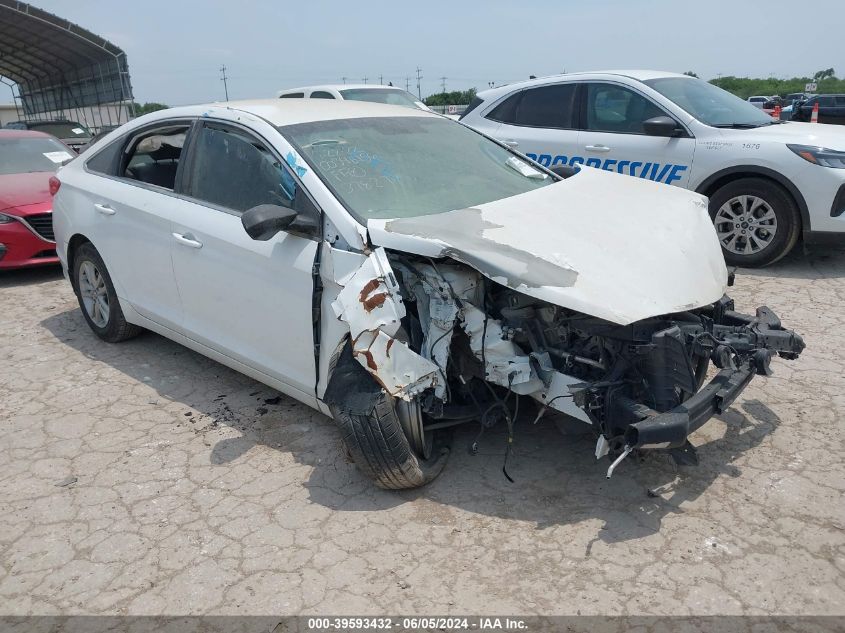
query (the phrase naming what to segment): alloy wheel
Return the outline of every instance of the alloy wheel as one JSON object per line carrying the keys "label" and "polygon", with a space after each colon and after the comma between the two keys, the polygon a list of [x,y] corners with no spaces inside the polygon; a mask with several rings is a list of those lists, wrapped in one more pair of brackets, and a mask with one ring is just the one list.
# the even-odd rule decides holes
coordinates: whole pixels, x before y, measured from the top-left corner
{"label": "alloy wheel", "polygon": [[772,243],[778,228],[777,217],[771,205],[761,198],[753,195],[740,195],[732,198],[723,204],[715,214],[714,223],[720,243],[724,249],[731,253],[739,255],[750,255],[762,251]]}
{"label": "alloy wheel", "polygon": [[92,262],[86,260],[80,264],[78,275],[78,287],[83,306],[90,319],[97,327],[105,328],[109,320],[109,302],[106,284],[102,274]]}

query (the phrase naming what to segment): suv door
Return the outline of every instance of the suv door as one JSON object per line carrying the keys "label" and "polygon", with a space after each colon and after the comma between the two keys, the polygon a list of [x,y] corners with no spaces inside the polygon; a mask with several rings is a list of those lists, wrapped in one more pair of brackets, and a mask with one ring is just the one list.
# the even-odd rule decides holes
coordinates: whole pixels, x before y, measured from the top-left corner
{"label": "suv door", "polygon": [[681,186],[687,186],[695,148],[695,140],[685,133],[682,137],[660,137],[647,135],[643,128],[643,122],[656,116],[672,116],[648,98],[626,86],[608,82],[590,82],[585,85],[582,94],[582,117],[583,129],[579,138],[586,165],[633,176]]}
{"label": "suv door", "polygon": [[501,123],[494,135],[500,140],[546,167],[561,165],[578,164],[574,159],[578,149],[577,110],[578,83],[570,82],[541,86],[522,90],[510,96],[485,116],[492,121]]}
{"label": "suv door", "polygon": [[285,162],[271,149],[271,145],[242,127],[205,119],[196,127],[184,184],[185,200],[173,222],[172,245],[174,274],[184,307],[184,334],[190,338],[299,391],[299,398],[316,406],[314,345],[312,320],[313,270],[317,248],[317,240],[282,232],[264,242],[251,239],[242,226],[241,215],[245,210],[263,204],[282,205],[319,216],[319,212]]}
{"label": "suv door", "polygon": [[171,260],[171,221],[175,208],[180,202],[174,191],[183,166],[182,151],[192,123],[191,119],[161,122],[142,128],[104,148],[86,162],[81,189],[91,207],[91,225],[86,228],[86,233],[100,252],[121,298],[127,300],[140,315],[171,329],[178,330],[182,314],[181,301],[176,287]]}

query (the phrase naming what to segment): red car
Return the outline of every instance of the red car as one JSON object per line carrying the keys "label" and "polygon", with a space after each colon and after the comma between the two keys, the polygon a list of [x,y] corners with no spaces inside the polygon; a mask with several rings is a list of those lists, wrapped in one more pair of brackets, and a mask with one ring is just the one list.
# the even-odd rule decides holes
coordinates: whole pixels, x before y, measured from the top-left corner
{"label": "red car", "polygon": [[0,270],[20,267],[59,263],[55,249],[52,218],[52,201],[50,191],[50,179],[58,168],[72,159],[75,155],[68,147],[53,137],[41,132],[18,130],[0,130]]}

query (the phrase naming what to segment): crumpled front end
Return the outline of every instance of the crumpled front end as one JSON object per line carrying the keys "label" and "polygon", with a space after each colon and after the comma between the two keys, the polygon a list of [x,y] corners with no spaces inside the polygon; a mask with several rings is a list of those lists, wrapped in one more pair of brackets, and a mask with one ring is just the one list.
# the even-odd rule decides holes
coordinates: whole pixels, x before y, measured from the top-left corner
{"label": "crumpled front end", "polygon": [[[466,265],[450,260],[391,252],[378,248],[346,283],[332,306],[336,316],[349,325],[352,355],[389,394],[402,401],[418,404],[422,413],[420,435],[457,424],[476,423],[483,429],[505,421],[513,441],[513,425],[525,396],[536,402],[536,420],[551,409],[588,423],[597,434],[596,457],[618,456],[608,471],[608,478],[621,460],[634,449],[661,448],[690,453],[687,436],[730,405],[756,375],[769,375],[774,355],[793,360],[805,349],[801,336],[783,328],[772,311],[762,306],[752,318],[738,313],[728,297],[700,307],[622,324],[573,310],[515,290],[490,279]],[[719,370],[705,387],[708,369],[712,363]]]}

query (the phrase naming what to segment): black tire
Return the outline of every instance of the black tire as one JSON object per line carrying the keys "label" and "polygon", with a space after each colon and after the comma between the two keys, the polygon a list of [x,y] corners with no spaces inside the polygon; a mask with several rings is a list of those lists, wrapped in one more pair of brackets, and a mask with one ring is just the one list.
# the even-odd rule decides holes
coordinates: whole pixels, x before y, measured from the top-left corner
{"label": "black tire", "polygon": [[[107,269],[99,253],[91,243],[84,243],[76,249],[73,255],[73,270],[71,274],[72,284],[83,315],[90,328],[98,337],[107,342],[114,343],[129,339],[139,334],[143,329],[139,326],[127,322],[123,315],[115,289]],[[108,317],[104,324],[95,324],[84,303],[79,281],[81,268],[86,262],[92,265],[101,276],[104,283],[108,305]]]}
{"label": "black tire", "polygon": [[[764,246],[752,250],[748,253],[733,252],[725,245],[730,243],[731,237],[719,238],[726,263],[750,268],[766,266],[775,262],[790,252],[799,238],[801,229],[801,217],[795,201],[789,193],[778,184],[762,178],[749,177],[733,181],[721,187],[710,197],[709,212],[718,233],[729,230],[746,231],[748,236],[756,236],[752,227],[737,222],[733,227],[722,217],[717,218],[720,209],[730,201],[740,196],[753,196],[765,202],[774,214],[777,224],[775,231],[764,227],[757,229],[764,238],[769,238],[769,242]],[[745,244],[745,239],[754,244],[761,244],[755,240],[750,240],[744,232],[733,244]]]}
{"label": "black tire", "polygon": [[381,488],[398,490],[420,487],[432,481],[444,469],[450,449],[436,439],[431,459],[426,460],[414,453],[403,430],[395,409],[393,398],[383,391],[368,415],[353,414],[332,406],[333,415],[342,432],[345,447],[358,469]]}

